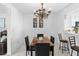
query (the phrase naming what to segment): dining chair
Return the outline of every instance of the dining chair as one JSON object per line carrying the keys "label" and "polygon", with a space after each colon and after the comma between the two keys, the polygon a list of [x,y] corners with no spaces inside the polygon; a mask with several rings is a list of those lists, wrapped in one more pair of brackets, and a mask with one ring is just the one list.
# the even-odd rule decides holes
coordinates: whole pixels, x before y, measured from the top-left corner
{"label": "dining chair", "polygon": [[[55,38],[52,36],[50,36],[50,40],[52,43],[53,45],[55,42]],[[54,49],[52,45],[50,48],[50,51],[53,51],[52,54],[53,57],[54,55]]]}
{"label": "dining chair", "polygon": [[29,40],[28,36],[25,37],[25,38],[26,50],[26,56],[28,52],[28,55],[30,50]]}
{"label": "dining chair", "polygon": [[44,34],[37,34],[37,38],[42,37],[44,37]]}
{"label": "dining chair", "polygon": [[0,55],[4,55],[7,54],[7,38],[2,38],[5,39],[1,42],[0,43]]}
{"label": "dining chair", "polygon": [[69,53],[69,49],[68,40],[62,38],[62,37],[61,33],[58,33],[59,41],[60,41],[59,48],[60,49],[61,47],[62,51],[63,54],[63,50],[68,50]]}
{"label": "dining chair", "polygon": [[37,43],[35,47],[35,55],[38,56],[49,56],[50,46],[49,48],[49,43]]}
{"label": "dining chair", "polygon": [[76,45],[75,36],[70,36],[69,39],[71,50],[71,57],[73,53],[73,49],[75,51],[77,51],[77,55],[78,57],[79,50],[79,46]]}
{"label": "dining chair", "polygon": [[0,37],[5,36],[7,36],[7,30],[3,30],[5,31],[0,32]]}
{"label": "dining chair", "polygon": [[52,36],[50,36],[50,40],[54,45],[55,40],[54,42],[54,37]]}

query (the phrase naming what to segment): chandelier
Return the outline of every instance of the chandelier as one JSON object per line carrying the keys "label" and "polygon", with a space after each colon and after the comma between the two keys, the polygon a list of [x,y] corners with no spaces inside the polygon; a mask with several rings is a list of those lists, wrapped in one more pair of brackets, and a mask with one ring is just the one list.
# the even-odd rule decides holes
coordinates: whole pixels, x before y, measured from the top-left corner
{"label": "chandelier", "polygon": [[41,3],[41,8],[35,11],[34,13],[35,17],[41,19],[42,20],[48,18],[49,14],[50,16],[51,10],[49,9],[47,10],[43,7],[44,3]]}

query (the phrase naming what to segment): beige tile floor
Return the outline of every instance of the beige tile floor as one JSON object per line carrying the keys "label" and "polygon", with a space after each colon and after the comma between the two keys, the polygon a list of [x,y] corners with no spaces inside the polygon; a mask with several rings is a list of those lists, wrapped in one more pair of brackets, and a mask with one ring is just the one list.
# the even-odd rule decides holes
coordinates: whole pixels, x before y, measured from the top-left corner
{"label": "beige tile floor", "polygon": [[[63,54],[60,48],[60,51],[58,48],[58,44],[55,44],[54,51],[54,56],[70,56],[70,54],[66,51],[65,50]],[[25,56],[26,55],[25,44],[23,44],[16,52],[11,55],[13,56]],[[33,55],[35,55],[35,52],[33,52]],[[30,53],[27,55],[30,56]],[[51,57],[51,53],[50,51],[50,55]]]}

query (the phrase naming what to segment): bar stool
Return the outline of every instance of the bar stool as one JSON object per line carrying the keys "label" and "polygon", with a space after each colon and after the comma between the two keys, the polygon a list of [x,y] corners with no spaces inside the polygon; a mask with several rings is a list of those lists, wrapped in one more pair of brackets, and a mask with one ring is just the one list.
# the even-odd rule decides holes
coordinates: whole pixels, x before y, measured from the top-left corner
{"label": "bar stool", "polygon": [[58,33],[59,41],[60,41],[59,48],[60,49],[61,47],[62,50],[62,54],[64,50],[65,50],[69,52],[68,40],[62,38],[62,37],[61,33]]}
{"label": "bar stool", "polygon": [[79,54],[79,46],[76,45],[75,36],[70,36],[69,39],[71,50],[71,57],[73,53],[73,49],[75,51],[77,51],[77,57]]}

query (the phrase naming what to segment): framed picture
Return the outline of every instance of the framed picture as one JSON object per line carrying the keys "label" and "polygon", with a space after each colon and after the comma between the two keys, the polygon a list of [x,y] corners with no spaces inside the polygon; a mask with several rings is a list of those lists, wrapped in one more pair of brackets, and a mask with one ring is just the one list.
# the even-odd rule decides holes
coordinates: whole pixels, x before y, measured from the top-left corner
{"label": "framed picture", "polygon": [[43,20],[39,20],[39,28],[43,28]]}
{"label": "framed picture", "polygon": [[4,28],[5,26],[5,18],[0,18],[0,28]]}
{"label": "framed picture", "polygon": [[37,28],[37,18],[33,18],[33,28]]}

